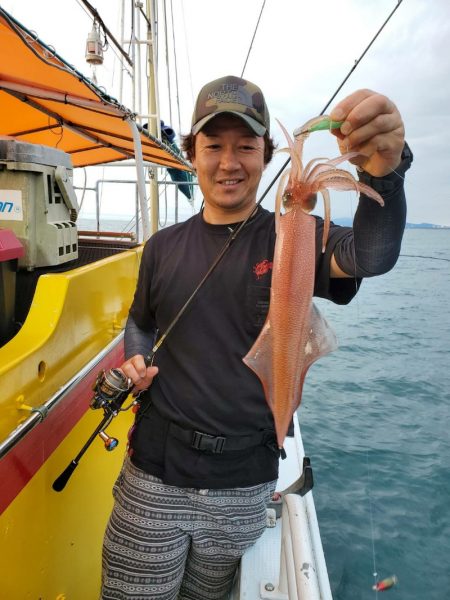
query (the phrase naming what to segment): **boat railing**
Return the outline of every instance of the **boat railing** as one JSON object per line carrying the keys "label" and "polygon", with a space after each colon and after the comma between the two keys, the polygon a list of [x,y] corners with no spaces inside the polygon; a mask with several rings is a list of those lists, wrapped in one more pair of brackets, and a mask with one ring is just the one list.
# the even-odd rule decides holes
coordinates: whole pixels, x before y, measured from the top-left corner
{"label": "boat railing", "polygon": [[[310,488],[303,496],[298,493],[304,491],[302,476],[305,472],[305,455],[298,417],[294,414],[294,436],[287,436],[284,442],[286,458],[280,462],[279,476],[276,487],[278,491],[268,508],[267,528],[255,545],[248,549],[242,557],[238,576],[229,600],[241,600],[248,598],[263,600],[332,600],[332,596],[315,507],[313,494]],[[290,490],[299,490],[294,493]]]}
{"label": "boat railing", "polygon": [[282,519],[281,547],[279,580],[276,588],[268,590],[266,586],[262,585],[261,596],[262,600],[301,600],[306,597],[310,600],[332,600],[326,567],[313,499],[310,492],[304,497],[294,494],[286,495],[283,502]]}
{"label": "boat railing", "polygon": [[31,415],[17,426],[4,440],[0,442],[0,460],[11,450],[29,433],[40,423],[47,417],[48,413],[58,405],[67,395],[73,389],[79,384],[81,380],[88,376],[92,376],[98,364],[123,340],[124,332],[122,331],[77,373],[68,381],[48,400],[41,406],[30,408]]}
{"label": "boat railing", "polygon": [[[124,184],[134,186],[134,214],[126,227],[133,227],[135,230],[136,239],[140,240],[140,213],[138,184],[136,179],[103,178],[96,181],[94,186],[74,186],[74,190],[84,193],[88,191],[95,193],[95,217],[97,230],[100,230],[101,222],[102,187],[106,184],[115,184],[113,185]],[[173,205],[173,209],[174,213],[171,222],[178,223],[180,215],[180,202],[179,195],[181,186],[186,185],[184,182],[165,180],[157,180],[158,188],[166,189],[170,186],[174,190]],[[189,184],[194,190],[198,188],[198,182],[194,181]],[[186,200],[193,208],[195,193],[192,200]],[[144,184],[150,185],[152,179],[146,179]],[[128,167],[131,165],[125,164],[116,166]],[[106,164],[105,166],[114,166]]]}
{"label": "boat railing", "polygon": [[[310,490],[303,496],[293,493],[287,493],[283,498],[283,505],[281,517],[281,532],[278,582],[265,580],[260,581],[260,600],[332,600],[332,596],[313,495]],[[294,420],[295,435],[293,440],[295,447],[288,451],[288,460],[296,460],[299,468],[302,464],[305,453],[298,420],[295,415]]]}

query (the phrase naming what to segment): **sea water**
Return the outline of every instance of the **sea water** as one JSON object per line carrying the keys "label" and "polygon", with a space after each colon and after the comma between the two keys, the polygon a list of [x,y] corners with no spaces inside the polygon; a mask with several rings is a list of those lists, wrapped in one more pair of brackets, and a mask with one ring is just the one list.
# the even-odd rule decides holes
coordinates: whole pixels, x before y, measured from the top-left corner
{"label": "sea water", "polygon": [[306,379],[302,403],[298,413],[306,452],[311,458],[315,480],[314,496],[334,600],[359,600],[376,598],[379,594],[371,590],[377,572],[379,580],[395,574],[399,583],[387,593],[392,600],[450,600],[450,234],[450,230],[420,230],[405,231],[401,255],[395,268],[384,276],[365,280],[356,298],[346,308],[322,301],[317,303],[335,330],[340,348],[311,367]]}
{"label": "sea water", "polygon": [[[313,364],[306,378],[302,404],[298,413],[306,453],[311,457],[315,484],[313,491],[334,600],[378,600],[379,593],[372,591],[373,581],[395,574],[399,583],[385,594],[393,600],[450,600],[450,230],[406,229],[399,262],[389,274],[364,281],[358,294],[347,307],[320,300],[316,302],[337,333],[339,350]],[[120,231],[123,223],[108,219],[102,223],[102,229]],[[84,221],[79,227],[94,228],[92,222]]]}

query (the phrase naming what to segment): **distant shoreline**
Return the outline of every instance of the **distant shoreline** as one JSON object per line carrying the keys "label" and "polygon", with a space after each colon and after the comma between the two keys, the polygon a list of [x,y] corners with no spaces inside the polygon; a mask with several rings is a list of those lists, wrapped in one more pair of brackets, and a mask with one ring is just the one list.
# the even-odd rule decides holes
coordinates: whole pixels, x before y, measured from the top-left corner
{"label": "distant shoreline", "polygon": [[[450,230],[450,226],[428,223],[406,223],[406,229],[423,229],[444,230]],[[333,222],[338,225],[345,226],[352,226],[352,219],[348,218],[338,218],[333,220]]]}
{"label": "distant shoreline", "polygon": [[[422,229],[445,230],[450,230],[450,226],[430,223],[406,223],[406,229]],[[131,218],[124,216],[103,215],[101,218],[101,222],[104,223],[108,221],[112,222],[125,223],[129,223]],[[338,218],[332,220],[337,225],[351,227],[352,225],[352,219],[347,217],[343,218]],[[96,221],[95,217],[80,216],[80,221],[91,222],[91,221],[95,222]]]}
{"label": "distant shoreline", "polygon": [[450,226],[434,224],[426,223],[415,224],[413,223],[407,223],[406,226],[407,229],[440,229],[449,230]]}

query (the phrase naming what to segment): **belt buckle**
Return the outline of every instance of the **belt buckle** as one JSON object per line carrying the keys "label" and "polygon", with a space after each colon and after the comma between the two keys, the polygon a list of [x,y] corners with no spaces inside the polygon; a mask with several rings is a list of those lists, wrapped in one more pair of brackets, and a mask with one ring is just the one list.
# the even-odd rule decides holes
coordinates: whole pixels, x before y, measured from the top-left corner
{"label": "belt buckle", "polygon": [[212,436],[212,435],[197,431],[194,431],[193,433],[191,446],[196,449],[202,451],[209,451],[215,454],[219,454],[223,453],[226,441],[226,437],[220,436]]}

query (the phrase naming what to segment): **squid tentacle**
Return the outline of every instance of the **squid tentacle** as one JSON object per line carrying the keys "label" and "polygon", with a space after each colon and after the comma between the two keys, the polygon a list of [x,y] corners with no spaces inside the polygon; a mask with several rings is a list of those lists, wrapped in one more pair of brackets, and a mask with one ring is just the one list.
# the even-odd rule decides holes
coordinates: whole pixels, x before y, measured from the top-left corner
{"label": "squid tentacle", "polygon": [[300,178],[302,174],[303,168],[302,162],[301,160],[301,156],[298,151],[295,147],[292,139],[283,125],[277,120],[278,123],[285,135],[291,152],[291,158],[293,166],[292,171],[293,178]]}
{"label": "squid tentacle", "polygon": [[330,195],[328,189],[325,188],[320,190],[323,198],[324,204],[324,227],[322,241],[322,253],[325,253],[326,241],[327,243],[329,233],[331,217],[330,212]]}
{"label": "squid tentacle", "polygon": [[278,236],[280,224],[281,211],[281,207],[283,199],[283,195],[286,187],[286,182],[287,178],[291,176],[291,169],[288,169],[282,176],[279,183],[277,191],[275,207],[275,231]]}
{"label": "squid tentacle", "polygon": [[319,164],[315,165],[318,161],[327,161],[329,160],[325,157],[319,157],[321,158],[317,158],[310,160],[304,168],[303,174],[303,178],[306,179],[311,176],[312,172],[317,168],[329,168],[327,162],[320,162]]}

